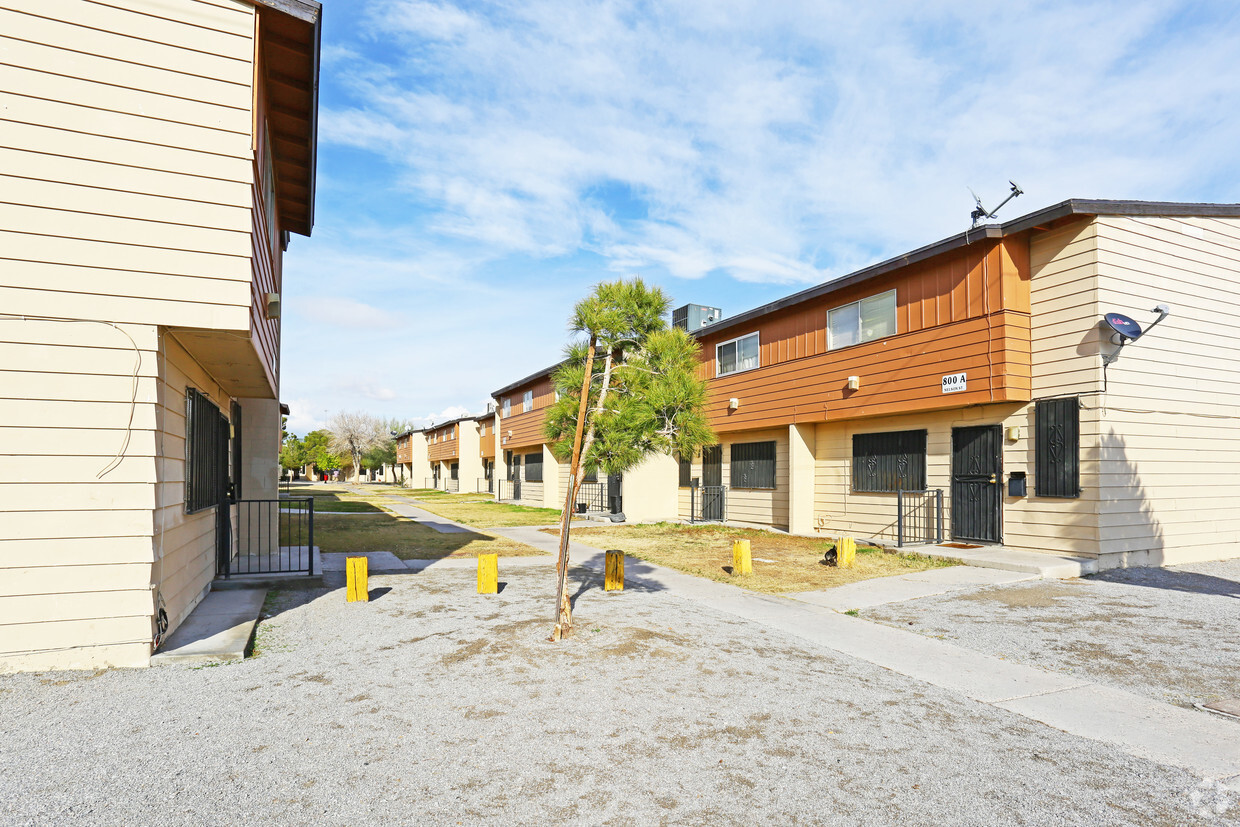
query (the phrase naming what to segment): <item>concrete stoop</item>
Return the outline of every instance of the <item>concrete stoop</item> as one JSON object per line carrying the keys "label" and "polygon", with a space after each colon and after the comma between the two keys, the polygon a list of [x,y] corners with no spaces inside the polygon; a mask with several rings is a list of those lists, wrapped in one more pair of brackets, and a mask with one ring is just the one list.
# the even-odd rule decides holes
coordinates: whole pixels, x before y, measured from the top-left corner
{"label": "concrete stoop", "polygon": [[215,663],[242,659],[262,609],[267,593],[265,589],[248,589],[244,590],[211,591],[151,657],[151,666]]}
{"label": "concrete stoop", "polygon": [[896,547],[884,544],[888,550],[918,554],[937,559],[957,559],[964,565],[1033,575],[1043,579],[1072,579],[1095,573],[1099,570],[1098,560],[1094,558],[1047,552],[1041,552],[1010,549],[999,546],[982,546],[975,548],[955,548],[941,544]]}

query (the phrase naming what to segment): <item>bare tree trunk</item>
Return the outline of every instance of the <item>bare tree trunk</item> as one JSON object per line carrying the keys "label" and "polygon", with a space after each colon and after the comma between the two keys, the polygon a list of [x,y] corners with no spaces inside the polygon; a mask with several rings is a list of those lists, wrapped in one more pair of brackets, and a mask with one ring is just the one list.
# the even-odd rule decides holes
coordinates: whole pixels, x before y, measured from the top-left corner
{"label": "bare tree trunk", "polygon": [[584,426],[588,407],[588,396],[592,381],[592,372],[597,338],[591,337],[587,355],[573,449],[570,461],[570,473],[564,508],[561,516],[559,552],[557,562],[558,589],[557,594],[557,620],[550,639],[556,641],[572,633],[572,606],[567,591],[568,557],[570,528],[573,509],[579,484]]}

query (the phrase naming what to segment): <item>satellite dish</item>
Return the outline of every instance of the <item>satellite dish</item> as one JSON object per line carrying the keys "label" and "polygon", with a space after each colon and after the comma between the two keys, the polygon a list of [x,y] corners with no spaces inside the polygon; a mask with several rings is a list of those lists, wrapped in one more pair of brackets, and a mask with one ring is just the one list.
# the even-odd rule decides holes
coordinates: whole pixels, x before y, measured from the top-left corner
{"label": "satellite dish", "polygon": [[1104,315],[1104,320],[1106,324],[1124,339],[1129,340],[1134,340],[1142,335],[1142,330],[1138,323],[1128,316],[1119,313],[1109,312]]}

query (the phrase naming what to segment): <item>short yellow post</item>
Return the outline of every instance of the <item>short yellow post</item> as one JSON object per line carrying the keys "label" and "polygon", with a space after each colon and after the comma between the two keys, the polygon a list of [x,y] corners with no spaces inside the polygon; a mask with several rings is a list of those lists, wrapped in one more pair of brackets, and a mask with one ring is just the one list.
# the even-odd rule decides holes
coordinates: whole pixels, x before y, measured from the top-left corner
{"label": "short yellow post", "polygon": [[496,594],[498,590],[498,554],[479,554],[478,559],[477,590],[478,594]]}
{"label": "short yellow post", "polygon": [[854,538],[848,537],[840,537],[836,544],[837,558],[837,566],[843,568],[851,568],[855,565],[856,545]]}
{"label": "short yellow post", "polygon": [[752,574],[751,542],[748,539],[734,540],[733,549],[733,575]]}
{"label": "short yellow post", "polygon": [[346,557],[347,602],[369,602],[368,585],[368,557]]}
{"label": "short yellow post", "polygon": [[624,555],[622,551],[610,550],[606,552],[605,579],[605,591],[622,591],[624,587]]}

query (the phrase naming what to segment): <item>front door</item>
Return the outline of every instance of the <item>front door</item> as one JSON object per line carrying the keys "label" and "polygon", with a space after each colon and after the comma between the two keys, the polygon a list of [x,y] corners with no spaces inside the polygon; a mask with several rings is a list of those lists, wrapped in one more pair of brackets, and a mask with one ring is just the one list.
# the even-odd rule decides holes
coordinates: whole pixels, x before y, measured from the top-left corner
{"label": "front door", "polygon": [[1002,446],[1001,425],[953,428],[951,507],[952,539],[996,544],[1001,541]]}
{"label": "front door", "polygon": [[722,445],[717,445],[703,447],[702,457],[703,461],[702,484],[702,521],[721,521],[724,517],[724,496],[722,486]]}

